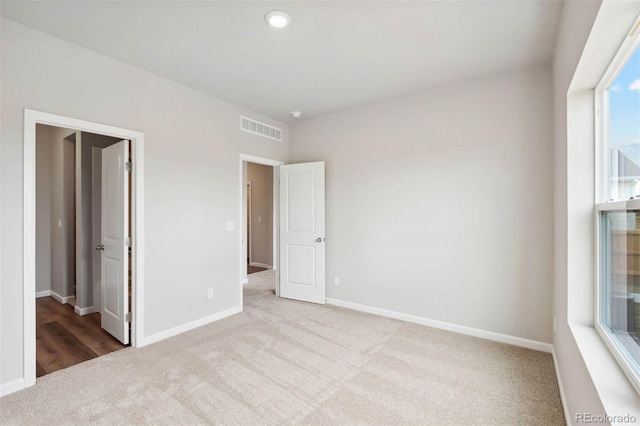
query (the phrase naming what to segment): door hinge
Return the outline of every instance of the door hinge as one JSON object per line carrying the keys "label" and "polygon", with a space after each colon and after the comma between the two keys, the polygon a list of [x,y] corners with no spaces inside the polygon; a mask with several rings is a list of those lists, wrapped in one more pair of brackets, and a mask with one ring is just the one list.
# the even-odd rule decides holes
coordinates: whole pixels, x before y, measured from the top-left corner
{"label": "door hinge", "polygon": [[132,168],[132,164],[131,161],[127,161],[125,164],[125,171],[127,172],[131,172]]}
{"label": "door hinge", "polygon": [[133,313],[129,312],[127,313],[126,313],[125,317],[125,321],[127,322],[131,322],[132,318],[132,314]]}

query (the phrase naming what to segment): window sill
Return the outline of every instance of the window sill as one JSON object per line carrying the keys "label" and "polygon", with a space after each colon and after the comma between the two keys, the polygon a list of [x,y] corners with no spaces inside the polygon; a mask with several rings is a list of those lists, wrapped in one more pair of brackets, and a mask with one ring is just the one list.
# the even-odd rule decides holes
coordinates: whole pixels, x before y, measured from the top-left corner
{"label": "window sill", "polygon": [[600,337],[594,327],[570,324],[570,328],[605,410],[608,416],[620,416],[631,415],[640,420],[640,402],[637,394],[616,360]]}

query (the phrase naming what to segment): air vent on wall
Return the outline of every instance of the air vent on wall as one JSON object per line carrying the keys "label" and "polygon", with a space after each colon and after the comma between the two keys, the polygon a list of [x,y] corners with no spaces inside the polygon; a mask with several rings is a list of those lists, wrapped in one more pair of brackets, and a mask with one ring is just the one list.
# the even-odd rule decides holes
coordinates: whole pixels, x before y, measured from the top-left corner
{"label": "air vent on wall", "polygon": [[241,130],[254,134],[258,135],[279,141],[282,141],[282,130],[278,128],[257,121],[243,116],[241,116]]}

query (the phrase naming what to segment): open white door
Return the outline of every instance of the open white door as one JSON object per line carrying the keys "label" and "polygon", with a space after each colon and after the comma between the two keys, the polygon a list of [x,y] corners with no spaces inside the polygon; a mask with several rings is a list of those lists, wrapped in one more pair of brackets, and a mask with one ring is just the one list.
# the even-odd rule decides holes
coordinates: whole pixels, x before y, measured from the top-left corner
{"label": "open white door", "polygon": [[322,304],[325,302],[325,221],[324,161],[279,166],[280,181],[280,297]]}
{"label": "open white door", "polygon": [[101,327],[124,344],[129,344],[129,325],[127,319],[129,310],[128,289],[128,231],[129,174],[127,168],[129,149],[129,141],[125,140],[103,149],[102,156],[102,244],[95,248],[102,250],[101,263]]}

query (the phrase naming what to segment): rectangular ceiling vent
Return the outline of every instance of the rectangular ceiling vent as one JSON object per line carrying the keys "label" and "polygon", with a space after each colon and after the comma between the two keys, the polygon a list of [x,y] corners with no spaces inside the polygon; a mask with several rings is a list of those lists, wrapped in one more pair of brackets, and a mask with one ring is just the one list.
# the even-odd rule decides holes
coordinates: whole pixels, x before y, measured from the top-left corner
{"label": "rectangular ceiling vent", "polygon": [[241,117],[241,130],[254,134],[278,141],[282,141],[282,130],[280,129],[261,122],[242,116]]}

